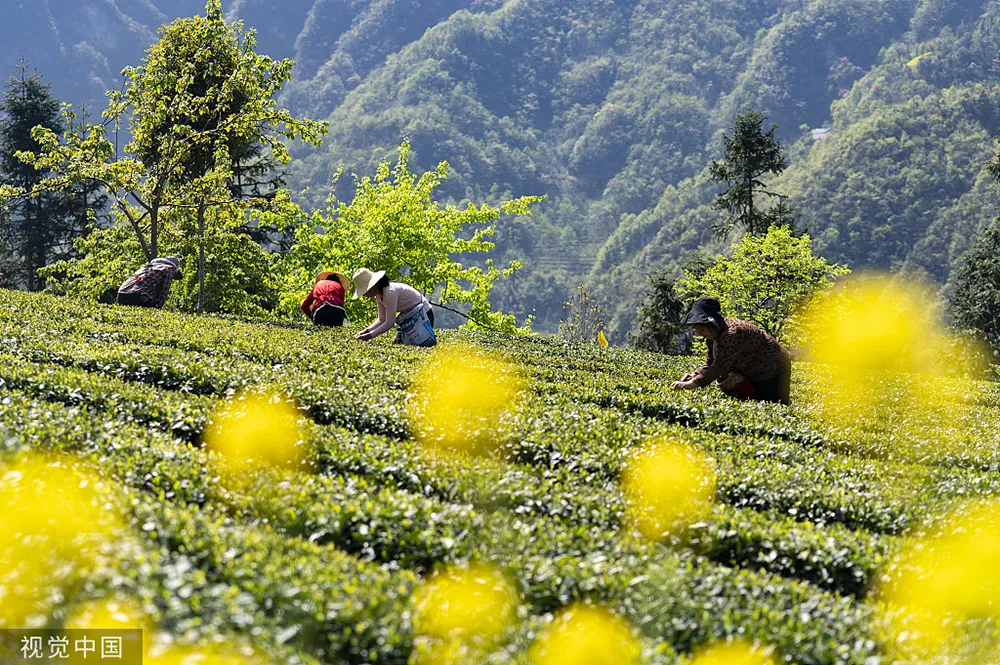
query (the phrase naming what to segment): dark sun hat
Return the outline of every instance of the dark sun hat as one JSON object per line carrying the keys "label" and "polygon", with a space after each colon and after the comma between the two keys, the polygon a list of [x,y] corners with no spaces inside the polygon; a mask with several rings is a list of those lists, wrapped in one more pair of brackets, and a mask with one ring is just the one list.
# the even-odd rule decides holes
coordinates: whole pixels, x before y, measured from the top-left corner
{"label": "dark sun hat", "polygon": [[725,328],[725,320],[721,312],[721,306],[718,300],[714,298],[701,298],[695,302],[683,321],[684,325],[692,326],[699,324],[711,323],[721,328]]}

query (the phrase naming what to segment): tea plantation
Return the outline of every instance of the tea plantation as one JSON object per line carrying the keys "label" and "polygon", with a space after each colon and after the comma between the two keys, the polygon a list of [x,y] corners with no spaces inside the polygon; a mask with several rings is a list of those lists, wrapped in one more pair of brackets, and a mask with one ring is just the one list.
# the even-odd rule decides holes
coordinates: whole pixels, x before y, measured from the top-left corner
{"label": "tea plantation", "polygon": [[[388,338],[360,344],[349,330],[146,311],[0,290],[0,439],[5,463],[29,452],[55,454],[62,465],[91,469],[101,477],[110,513],[122,513],[125,523],[98,563],[71,571],[33,621],[55,626],[81,606],[104,598],[127,599],[176,641],[231,639],[284,663],[409,663],[420,641],[414,626],[413,594],[434,571],[475,562],[493,564],[509,576],[520,593],[518,613],[487,659],[490,663],[529,662],[530,647],[560,609],[582,601],[605,607],[631,624],[641,644],[643,662],[684,662],[703,645],[738,637],[772,649],[776,662],[867,664],[894,661],[894,647],[884,628],[877,586],[894,575],[893,555],[908,536],[931,526],[959,502],[1000,491],[996,425],[1000,420],[1000,394],[991,384],[967,382],[951,393],[954,434],[917,419],[904,435],[869,427],[834,428],[815,418],[805,364],[795,366],[792,408],[728,401],[716,389],[674,393],[669,382],[695,367],[698,359],[445,330],[442,347],[456,338],[503,355],[526,372],[530,395],[520,412],[497,423],[498,454],[464,459],[427,456],[411,438],[407,415],[408,387],[429,350],[392,346]],[[717,484],[713,511],[689,529],[663,542],[649,542],[630,529],[618,478],[632,451],[654,437],[666,437],[714,458]],[[260,469],[230,480],[215,471],[201,438],[219,402],[255,385],[279,386],[304,412],[303,465],[295,471]],[[969,445],[951,449],[945,443],[961,439]]]}

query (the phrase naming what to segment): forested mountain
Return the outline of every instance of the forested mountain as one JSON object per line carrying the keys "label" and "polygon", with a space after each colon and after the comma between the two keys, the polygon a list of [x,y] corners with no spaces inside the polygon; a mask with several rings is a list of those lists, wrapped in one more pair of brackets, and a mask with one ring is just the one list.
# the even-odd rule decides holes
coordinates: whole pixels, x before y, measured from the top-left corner
{"label": "forested mountain", "polygon": [[[330,119],[331,133],[321,150],[297,152],[291,180],[313,206],[322,204],[337,166],[363,174],[409,135],[418,169],[447,159],[454,169],[444,191],[458,202],[470,197],[498,200],[506,194],[549,194],[536,216],[511,223],[497,235],[501,258],[524,258],[525,268],[502,294],[502,306],[523,315],[534,311],[551,325],[576,283],[584,279],[614,315],[613,330],[627,330],[653,270],[675,266],[696,252],[723,249],[711,236],[713,186],[707,184],[706,165],[719,156],[722,133],[746,106],[769,113],[789,149],[791,166],[774,186],[789,195],[826,258],[853,266],[914,270],[946,284],[956,258],[997,211],[998,197],[984,166],[1000,122],[1000,4],[977,0],[289,0],[234,0],[227,10],[258,29],[261,52],[297,59],[295,78],[282,100],[297,112]],[[66,101],[100,103],[101,91],[120,85],[119,68],[137,62],[160,22],[204,9],[201,0],[47,0],[33,3],[4,1],[6,35],[0,53],[9,72],[22,54],[33,62]]]}

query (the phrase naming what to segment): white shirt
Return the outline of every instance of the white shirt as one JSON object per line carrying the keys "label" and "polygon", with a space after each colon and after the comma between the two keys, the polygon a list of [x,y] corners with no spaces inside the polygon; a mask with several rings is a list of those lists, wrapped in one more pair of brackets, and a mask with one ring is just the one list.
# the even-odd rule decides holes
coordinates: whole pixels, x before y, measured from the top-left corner
{"label": "white shirt", "polygon": [[393,328],[398,314],[408,311],[422,304],[425,312],[431,312],[431,305],[425,296],[411,286],[396,282],[392,282],[381,294],[376,294],[375,299],[378,306],[379,319],[363,331],[370,333],[371,337],[377,337]]}

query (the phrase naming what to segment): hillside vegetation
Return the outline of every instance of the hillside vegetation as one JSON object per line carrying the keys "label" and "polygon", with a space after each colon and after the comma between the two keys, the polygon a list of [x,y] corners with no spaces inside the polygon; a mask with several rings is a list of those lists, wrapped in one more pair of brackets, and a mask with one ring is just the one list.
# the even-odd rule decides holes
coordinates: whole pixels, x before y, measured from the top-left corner
{"label": "hillside vegetation", "polygon": [[[534,217],[508,223],[498,238],[498,261],[521,258],[527,267],[495,303],[506,312],[539,314],[539,328],[551,330],[576,282],[586,279],[624,338],[653,270],[673,268],[696,252],[723,249],[711,236],[713,189],[706,180],[706,164],[719,156],[721,134],[748,105],[771,115],[790,149],[791,166],[774,186],[789,195],[825,258],[858,268],[908,269],[948,285],[954,263],[996,211],[997,197],[983,168],[999,125],[996,54],[1000,49],[1000,9],[985,0],[644,0],[575,2],[544,0],[377,0],[291,0],[279,9],[259,0],[237,0],[226,11],[259,29],[260,52],[296,58],[295,77],[281,100],[296,112],[330,119],[331,132],[323,148],[297,153],[291,183],[310,188],[310,204],[322,204],[337,166],[367,175],[409,135],[417,170],[429,170],[445,159],[454,167],[445,193],[459,201],[546,194],[551,198]],[[114,3],[20,3],[9,13],[10,38],[0,50],[11,71],[18,55],[26,55],[53,81],[55,93],[68,101],[99,103],[103,91],[120,87],[119,68],[138,62],[160,22],[202,10],[202,2],[118,1]],[[808,129],[829,127],[826,137],[815,143]]]}
{"label": "hillside vegetation", "polygon": [[[890,663],[897,646],[884,640],[876,586],[897,574],[891,559],[908,534],[928,526],[961,501],[998,493],[1000,397],[992,384],[956,381],[946,393],[947,428],[924,416],[895,424],[893,437],[876,427],[835,428],[815,419],[810,378],[822,378],[821,368],[795,365],[792,408],[734,402],[713,391],[672,393],[668,383],[693,367],[693,360],[543,340],[444,332],[441,353],[460,341],[507,358],[526,377],[528,396],[523,408],[492,424],[500,454],[473,458],[430,457],[413,441],[408,413],[416,373],[428,357],[426,350],[357,342],[349,330],[176,314],[4,291],[0,293],[0,464],[30,452],[60,454],[60,465],[98,473],[108,504],[125,517],[99,564],[46,580],[53,594],[31,596],[34,612],[51,613],[50,600],[68,594],[53,622],[107,596],[139,606],[160,629],[182,641],[215,636],[245,640],[282,662],[407,663],[420,643],[411,613],[414,593],[434,571],[471,562],[492,563],[512,579],[522,608],[494,647],[489,662],[524,662],[524,652],[560,609],[579,601],[593,602],[622,616],[638,632],[647,662],[672,663],[708,643],[739,636],[774,648],[781,663]],[[711,511],[688,531],[660,543],[643,540],[631,528],[618,478],[639,447],[660,436],[710,457],[717,483]],[[238,390],[274,386],[298,405],[303,422],[302,465],[294,470],[262,468],[233,477],[219,471],[201,442],[215,409]],[[29,480],[0,473],[0,495]],[[877,377],[888,392],[906,376]]]}

